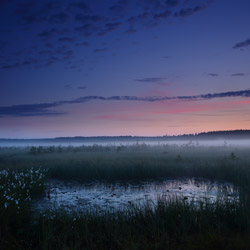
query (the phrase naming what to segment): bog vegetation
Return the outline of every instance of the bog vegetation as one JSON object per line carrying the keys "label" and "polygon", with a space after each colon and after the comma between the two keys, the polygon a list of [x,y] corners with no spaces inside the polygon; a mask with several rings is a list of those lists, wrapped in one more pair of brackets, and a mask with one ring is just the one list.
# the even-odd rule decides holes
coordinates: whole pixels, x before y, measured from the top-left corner
{"label": "bog vegetation", "polygon": [[[0,243],[2,249],[224,249],[250,249],[250,160],[249,147],[235,148],[227,145],[219,147],[204,147],[191,143],[180,146],[174,145],[162,145],[150,146],[146,144],[136,144],[128,146],[101,146],[97,145],[76,147],[54,147],[0,148]],[[65,180],[76,180],[84,183],[90,180],[100,180],[108,182],[138,180],[151,180],[159,178],[178,178],[181,177],[202,177],[211,180],[219,180],[233,183],[239,190],[239,199],[220,198],[214,203],[201,201],[198,205],[180,198],[173,197],[169,200],[160,200],[154,206],[146,204],[140,207],[131,204],[123,211],[105,211],[101,214],[94,210],[90,211],[73,211],[69,213],[62,210],[49,210],[42,213],[36,213],[31,209],[33,199],[43,195],[46,188],[47,179],[54,178]]]}

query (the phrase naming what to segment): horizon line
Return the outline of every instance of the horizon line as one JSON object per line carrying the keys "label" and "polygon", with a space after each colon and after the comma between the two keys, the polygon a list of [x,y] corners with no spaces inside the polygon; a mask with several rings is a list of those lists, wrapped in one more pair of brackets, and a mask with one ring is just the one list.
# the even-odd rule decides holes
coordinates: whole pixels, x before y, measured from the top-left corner
{"label": "horizon line", "polygon": [[106,135],[82,136],[81,135],[77,136],[61,136],[57,137],[31,138],[2,138],[1,136],[0,140],[48,140],[65,139],[84,138],[88,139],[89,138],[119,138],[117,137],[123,138],[127,137],[134,138],[160,138],[173,137],[192,136],[196,136],[204,134],[212,133],[229,132],[242,132],[242,131],[250,133],[250,129],[234,129],[232,130],[213,130],[201,132],[190,133],[186,134],[168,135],[169,134],[155,136],[149,135],[150,136],[145,135],[141,136],[133,135],[113,135],[115,136],[110,135]]}

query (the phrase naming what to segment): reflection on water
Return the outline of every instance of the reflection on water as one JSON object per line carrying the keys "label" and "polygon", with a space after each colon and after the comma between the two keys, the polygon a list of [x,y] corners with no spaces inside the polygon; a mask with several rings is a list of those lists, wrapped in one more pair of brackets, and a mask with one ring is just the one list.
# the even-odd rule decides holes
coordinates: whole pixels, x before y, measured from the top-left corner
{"label": "reflection on water", "polygon": [[186,200],[196,202],[200,200],[205,201],[213,202],[220,197],[224,197],[231,199],[237,196],[237,190],[229,183],[211,182],[204,179],[193,178],[189,179],[165,180],[142,182],[136,182],[122,183],[117,182],[113,184],[109,184],[101,182],[93,182],[86,184],[80,184],[72,181],[66,182],[55,180],[49,182],[46,192],[46,196],[41,199],[35,201],[34,208],[38,210],[65,208],[68,209],[78,209],[82,210],[87,209],[117,209],[121,210],[126,208],[130,204],[141,205],[150,200],[154,203],[156,203],[158,199],[169,199],[176,196]]}

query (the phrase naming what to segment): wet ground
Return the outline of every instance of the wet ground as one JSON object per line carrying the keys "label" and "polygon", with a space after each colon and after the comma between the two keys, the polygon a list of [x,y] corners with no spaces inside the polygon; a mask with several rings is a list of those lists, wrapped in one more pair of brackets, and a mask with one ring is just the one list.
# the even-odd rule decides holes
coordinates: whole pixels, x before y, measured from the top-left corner
{"label": "wet ground", "polygon": [[62,208],[79,210],[90,209],[104,210],[109,209],[122,210],[132,204],[141,205],[148,201],[156,203],[158,199],[169,199],[176,197],[192,202],[205,201],[213,202],[217,199],[223,197],[230,199],[237,197],[237,191],[231,183],[212,182],[205,179],[192,178],[190,179],[164,180],[141,182],[130,182],[128,183],[118,182],[111,184],[98,181],[89,183],[82,184],[72,181],[67,181],[51,180],[49,183],[44,197],[35,201],[34,206],[34,210],[57,209]]}

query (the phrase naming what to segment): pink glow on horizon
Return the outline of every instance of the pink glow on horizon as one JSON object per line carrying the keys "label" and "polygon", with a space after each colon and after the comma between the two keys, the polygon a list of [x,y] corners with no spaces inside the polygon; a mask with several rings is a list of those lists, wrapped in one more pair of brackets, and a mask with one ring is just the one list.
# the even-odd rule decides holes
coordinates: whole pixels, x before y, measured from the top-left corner
{"label": "pink glow on horizon", "polygon": [[[11,118],[1,122],[0,129],[8,128],[10,132],[9,135],[0,133],[0,137],[27,138],[66,136],[111,136],[128,135],[149,136],[174,135],[186,133],[191,133],[204,132],[214,130],[222,130],[245,129],[250,128],[250,120],[249,116],[250,108],[250,100],[237,98],[231,99],[226,98],[217,100],[184,101],[186,102],[176,101],[168,101],[148,103],[144,102],[109,101],[105,102],[101,101],[66,106],[60,109],[68,112],[68,114],[63,116],[47,117],[37,117]],[[15,130],[17,122],[19,129]]]}
{"label": "pink glow on horizon", "polygon": [[108,120],[129,120],[143,118],[148,117],[152,117],[156,115],[179,114],[188,113],[209,112],[214,111],[214,112],[231,110],[232,108],[236,108],[239,106],[245,106],[250,103],[250,100],[235,100],[231,101],[225,100],[221,100],[210,102],[210,100],[199,100],[195,101],[187,101],[183,102],[177,101],[167,101],[148,103],[142,103],[144,102],[134,104],[134,109],[128,111],[122,106],[116,105],[113,109],[108,111],[108,114],[99,116],[92,117],[95,119]]}

